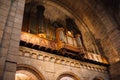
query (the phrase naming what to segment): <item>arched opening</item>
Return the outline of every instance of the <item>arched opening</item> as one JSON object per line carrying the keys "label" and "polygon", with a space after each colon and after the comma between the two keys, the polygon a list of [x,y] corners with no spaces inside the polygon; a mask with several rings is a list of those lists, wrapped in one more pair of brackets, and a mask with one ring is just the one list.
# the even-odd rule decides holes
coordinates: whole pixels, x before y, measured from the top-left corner
{"label": "arched opening", "polygon": [[18,64],[17,69],[15,77],[15,80],[45,80],[42,74],[37,70],[35,68],[28,65],[19,65]]}
{"label": "arched opening", "polygon": [[96,77],[92,80],[105,80],[101,77]]}
{"label": "arched opening", "polygon": [[16,72],[15,80],[42,80],[40,79],[39,79],[32,73],[26,70],[20,70]]}
{"label": "arched opening", "polygon": [[[82,25],[78,25],[75,20],[76,20],[76,17],[70,13],[69,12],[65,13],[68,10],[64,9],[60,9],[59,6],[55,6],[51,3],[52,4],[48,4],[51,2],[47,1],[45,2],[41,0],[37,1],[38,0],[33,0],[31,1],[26,2],[25,7],[23,21],[22,30],[21,35],[20,46],[23,46],[38,50],[44,51],[49,53],[56,54],[61,56],[68,57],[73,59],[80,60],[92,63],[101,65],[105,65],[108,64],[107,60],[102,56],[101,56],[99,51],[98,46],[94,37],[94,34],[93,36],[87,27],[86,26],[83,30],[82,27],[84,27],[82,21],[80,24]],[[84,56],[85,54],[86,56],[86,57]],[[58,3],[57,5],[59,5]],[[78,20],[77,22],[79,22]],[[70,14],[72,15],[69,15]]]}
{"label": "arched opening", "polygon": [[76,75],[72,73],[65,73],[61,75],[56,79],[59,80],[80,80],[80,78]]}

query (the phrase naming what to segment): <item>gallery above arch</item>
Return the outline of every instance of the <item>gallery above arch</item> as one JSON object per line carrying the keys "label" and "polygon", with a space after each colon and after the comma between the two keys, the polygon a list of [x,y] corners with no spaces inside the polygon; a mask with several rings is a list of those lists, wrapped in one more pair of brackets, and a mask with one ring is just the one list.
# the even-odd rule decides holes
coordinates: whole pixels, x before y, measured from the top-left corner
{"label": "gallery above arch", "polygon": [[[73,59],[95,63],[100,64],[107,65],[108,63],[104,56],[101,56],[102,53],[100,52],[99,47],[94,36],[87,26],[81,24],[84,24],[84,22],[79,21],[74,15],[62,7],[61,8],[59,4],[55,4],[55,3],[51,1],[49,3],[42,1],[44,2],[36,1],[38,0],[34,1],[26,2],[25,7],[23,19],[22,31],[21,36],[20,46],[24,46],[38,50],[40,50],[48,52],[53,54],[60,55],[65,57],[69,57]],[[54,6],[57,5],[59,6]],[[82,25],[77,25],[80,24]]]}

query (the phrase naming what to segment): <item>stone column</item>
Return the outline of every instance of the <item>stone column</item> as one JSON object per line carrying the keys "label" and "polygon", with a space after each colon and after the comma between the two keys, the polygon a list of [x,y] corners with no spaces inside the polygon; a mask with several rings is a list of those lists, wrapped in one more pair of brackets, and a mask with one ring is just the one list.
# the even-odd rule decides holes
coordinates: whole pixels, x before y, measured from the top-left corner
{"label": "stone column", "polygon": [[8,19],[8,15],[10,10],[11,10],[10,6],[12,5],[12,1],[10,0],[9,1],[5,0],[0,0],[0,44],[3,36],[3,31],[4,33],[6,23]]}
{"label": "stone column", "polygon": [[5,46],[4,48],[2,44],[3,44],[4,31],[5,33],[6,29],[5,26],[8,24],[6,24],[8,20],[8,14],[11,12],[9,12],[11,9],[11,5],[13,5],[11,0],[7,1],[9,0],[0,0],[0,6],[1,4],[0,9],[0,80],[2,80],[3,72],[5,62],[6,56],[5,57],[6,51],[7,48]]}
{"label": "stone column", "polygon": [[[15,80],[16,65],[17,61],[16,60],[17,54],[19,50],[19,46],[20,38],[22,23],[23,14],[24,10],[25,0],[3,0],[1,1],[5,2],[6,6],[6,8],[10,9],[7,11],[8,13],[6,21],[6,24],[4,26],[3,35],[1,40],[0,51],[1,56],[0,57],[0,80]],[[3,4],[2,2],[1,4]]]}

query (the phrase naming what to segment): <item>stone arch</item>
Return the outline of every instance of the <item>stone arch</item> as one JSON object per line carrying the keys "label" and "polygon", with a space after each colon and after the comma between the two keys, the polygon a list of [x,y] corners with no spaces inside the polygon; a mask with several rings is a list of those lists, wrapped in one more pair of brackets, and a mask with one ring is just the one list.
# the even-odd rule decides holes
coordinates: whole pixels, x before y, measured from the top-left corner
{"label": "stone arch", "polygon": [[71,18],[75,20],[75,23],[78,25],[76,26],[81,25],[83,26],[79,26],[79,28],[81,31],[85,30],[84,26],[85,28],[85,24],[82,20],[78,15],[74,14],[74,11],[73,11],[69,8],[63,4],[58,2],[59,1],[48,0],[50,1],[46,0],[44,2],[44,3],[52,6],[56,7],[67,15]]}
{"label": "stone arch", "polygon": [[[86,27],[87,27],[85,22],[83,21],[82,20],[78,15],[74,14],[74,11],[73,11],[69,8],[61,3],[57,2],[59,1],[47,0],[36,0],[36,5],[40,5],[45,6],[44,4],[49,4],[47,5],[53,6],[57,8],[63,12],[64,13],[71,18],[75,20],[75,22],[77,25],[77,26],[81,24],[83,26],[79,26],[79,27],[81,31],[86,30],[85,26]],[[25,4],[30,2],[32,0],[26,0],[25,3]]]}
{"label": "stone arch", "polygon": [[105,80],[101,77],[97,76],[94,78],[92,79],[94,80]]}
{"label": "stone arch", "polygon": [[[34,80],[45,80],[44,75],[43,77],[42,73],[40,73],[37,69],[32,66],[23,64],[18,64],[17,66],[16,75],[17,77],[17,74],[24,75],[29,77]],[[18,79],[16,78],[16,80],[20,80]],[[19,77],[20,77],[20,76],[19,75]],[[29,80],[29,79],[28,78],[28,80]]]}
{"label": "stone arch", "polygon": [[[61,74],[60,74],[57,78],[56,80],[62,80],[62,78],[64,78],[67,77],[65,78],[71,78],[71,80],[81,80],[77,75],[71,72],[65,72]],[[70,79],[68,79],[68,80],[69,80]]]}
{"label": "stone arch", "polygon": [[[90,45],[93,43],[97,45],[94,38],[92,31],[91,32],[89,25],[88,27],[87,22],[84,21],[81,16],[78,16],[78,15],[73,12],[75,11],[71,11],[73,10],[69,8],[63,4],[56,1],[52,1],[52,0],[47,1],[45,0],[45,4],[46,3],[50,5],[54,6],[60,9],[61,10],[73,19],[74,19],[76,24],[78,28],[81,33],[82,39],[82,41],[84,41],[83,44],[85,51],[87,47],[88,46],[84,46],[87,44],[88,44],[88,43],[83,40],[89,39],[87,38],[90,37],[89,41],[90,40],[89,42],[92,42]],[[94,49],[97,49],[93,51],[91,52],[99,53],[99,50],[96,50],[99,49],[96,46],[92,45],[94,48]]]}

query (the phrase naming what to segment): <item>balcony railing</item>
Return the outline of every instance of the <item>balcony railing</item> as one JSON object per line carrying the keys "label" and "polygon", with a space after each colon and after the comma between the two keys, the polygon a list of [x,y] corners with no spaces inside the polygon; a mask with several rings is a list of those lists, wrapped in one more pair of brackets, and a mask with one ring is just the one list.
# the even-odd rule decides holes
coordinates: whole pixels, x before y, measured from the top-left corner
{"label": "balcony railing", "polygon": [[[84,57],[82,56],[85,60],[95,62],[106,64],[108,64],[108,62],[105,58],[105,57],[102,56],[97,54],[86,52],[85,53],[82,47],[78,47],[77,44],[75,45],[74,46],[75,42],[71,41],[73,42],[73,44],[69,44],[69,39],[68,39],[66,34],[66,38],[67,42],[59,41],[55,40],[57,41],[53,41],[43,37],[41,37],[38,35],[33,34],[26,32],[21,32],[21,41],[25,42],[24,46],[25,45],[27,44],[31,44],[32,47],[33,45],[33,47],[37,45],[39,48],[43,47],[47,49],[54,50],[58,52],[62,50],[64,51],[61,53],[63,56],[67,56],[66,55],[72,58],[79,58],[79,55],[80,57],[83,53],[85,55]],[[72,38],[70,39],[75,40],[75,38]]]}

